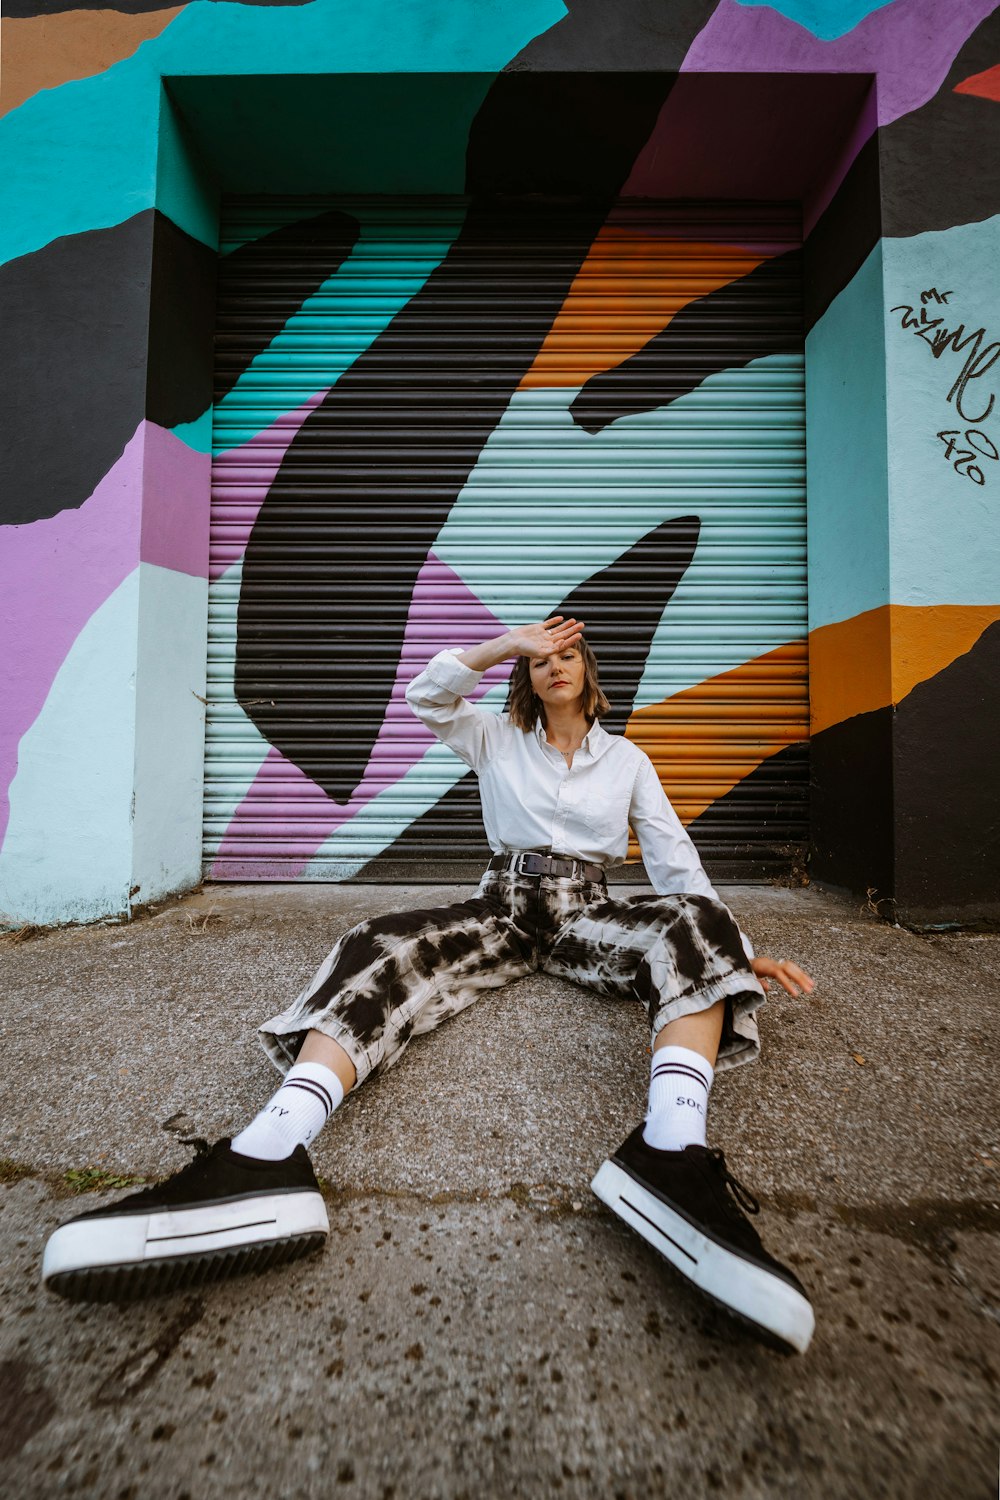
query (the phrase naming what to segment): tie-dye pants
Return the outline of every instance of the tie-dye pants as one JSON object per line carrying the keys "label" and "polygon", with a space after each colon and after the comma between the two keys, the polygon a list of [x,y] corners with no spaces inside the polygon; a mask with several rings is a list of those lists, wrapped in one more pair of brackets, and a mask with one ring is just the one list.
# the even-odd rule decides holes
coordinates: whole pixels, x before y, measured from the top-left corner
{"label": "tie-dye pants", "polygon": [[606,997],[642,1001],[654,1036],[670,1021],[727,1000],[718,1070],[756,1059],[760,1048],[754,1012],[765,996],[746,959],[736,922],[727,906],[707,896],[639,894],[616,900],[609,895],[605,883],[488,870],[474,896],[455,904],[401,912],[366,920],[344,933],[291,1007],[259,1028],[263,1047],[280,1072],[287,1071],[310,1029],[335,1039],[353,1060],[359,1083],[376,1069],[395,1064],[411,1037],[430,1031],[471,1004],[487,990],[539,971],[575,982]]}

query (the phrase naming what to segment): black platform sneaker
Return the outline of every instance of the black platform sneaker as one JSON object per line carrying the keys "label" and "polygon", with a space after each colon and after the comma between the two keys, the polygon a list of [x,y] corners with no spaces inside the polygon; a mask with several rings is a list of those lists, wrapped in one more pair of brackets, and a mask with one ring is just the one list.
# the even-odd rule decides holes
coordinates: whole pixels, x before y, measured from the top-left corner
{"label": "black platform sneaker", "polygon": [[759,1212],[759,1202],[729,1173],[721,1150],[692,1145],[675,1152],[655,1150],[643,1141],[643,1126],[639,1126],[598,1172],[591,1185],[597,1196],[703,1292],[751,1325],[767,1341],[805,1353],[815,1326],[814,1313],[803,1286],[792,1272],[768,1254],[745,1214]]}
{"label": "black platform sneaker", "polygon": [[122,1302],[267,1268],[302,1256],[322,1246],[329,1229],[327,1212],[306,1149],[301,1145],[284,1161],[261,1161],[232,1152],[228,1138],[209,1147],[203,1143],[195,1160],[160,1184],[139,1191],[111,1205],[79,1215],[52,1232],[43,1255],[42,1281],[50,1290],[75,1301]]}

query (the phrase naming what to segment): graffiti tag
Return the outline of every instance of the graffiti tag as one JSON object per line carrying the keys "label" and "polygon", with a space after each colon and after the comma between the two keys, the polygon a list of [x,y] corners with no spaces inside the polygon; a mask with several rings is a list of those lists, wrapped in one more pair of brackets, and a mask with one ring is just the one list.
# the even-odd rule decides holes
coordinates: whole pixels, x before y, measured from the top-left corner
{"label": "graffiti tag", "polygon": [[[990,438],[979,429],[967,429],[964,434],[957,430],[944,430],[937,433],[937,437],[946,444],[944,458],[952,460],[956,472],[983,486],[985,478],[982,468],[973,462],[977,456],[992,460],[1000,460],[1000,453]],[[969,448],[956,447],[962,437]]]}
{"label": "graffiti tag", "polygon": [[925,342],[937,360],[946,354],[964,355],[964,360],[946,396],[964,422],[972,424],[967,430],[942,430],[936,435],[945,445],[943,456],[951,462],[956,472],[980,485],[985,483],[984,472],[977,460],[997,461],[1000,453],[993,441],[974,424],[983,423],[994,410],[995,392],[979,390],[986,398],[986,405],[977,415],[967,411],[964,404],[970,397],[969,386],[983,377],[1000,358],[1000,340],[988,342],[985,326],[967,333],[964,322],[949,327],[944,313],[937,309],[947,309],[953,290],[941,291],[933,286],[920,293],[919,304],[898,304],[889,311],[901,314],[900,326]]}

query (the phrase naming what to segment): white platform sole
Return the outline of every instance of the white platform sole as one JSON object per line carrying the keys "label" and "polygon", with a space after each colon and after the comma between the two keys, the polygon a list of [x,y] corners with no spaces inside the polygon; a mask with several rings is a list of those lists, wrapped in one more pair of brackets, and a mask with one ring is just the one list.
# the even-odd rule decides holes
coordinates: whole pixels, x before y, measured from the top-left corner
{"label": "white platform sole", "polygon": [[41,1281],[62,1295],[97,1300],[119,1300],[259,1268],[293,1259],[321,1245],[329,1230],[326,1206],[319,1192],[304,1191],[257,1196],[195,1208],[113,1216],[67,1224],[55,1230],[45,1247]]}
{"label": "white platform sole", "polygon": [[610,1159],[603,1164],[590,1185],[597,1197],[705,1294],[783,1344],[803,1354],[808,1347],[815,1327],[815,1316],[809,1301],[784,1279],[719,1245],[644,1187]]}

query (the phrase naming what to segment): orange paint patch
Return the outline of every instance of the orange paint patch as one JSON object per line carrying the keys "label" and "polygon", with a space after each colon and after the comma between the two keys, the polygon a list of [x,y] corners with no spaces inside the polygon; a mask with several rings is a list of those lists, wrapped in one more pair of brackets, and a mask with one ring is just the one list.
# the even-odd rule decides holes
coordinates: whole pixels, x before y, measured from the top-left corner
{"label": "orange paint patch", "polygon": [[683,823],[688,824],[772,755],[809,737],[807,642],[794,641],[653,705],[635,711],[629,719],[625,735],[649,754],[666,792]]}
{"label": "orange paint patch", "polygon": [[977,96],[1000,102],[1000,63],[978,74],[970,76],[954,87],[954,92]]}
{"label": "orange paint patch", "polygon": [[13,110],[42,89],[55,88],[68,81],[93,76],[134,54],[142,43],[159,35],[185,9],[183,5],[151,13],[131,16],[115,11],[75,11],[25,18],[7,18],[2,23],[4,64],[2,89],[0,93],[0,115]]}
{"label": "orange paint patch", "polygon": [[940,605],[932,606],[887,605],[811,632],[809,639],[811,686],[811,729],[814,734],[859,714],[901,702],[918,684],[932,678],[972,647],[986,628],[1000,618],[1000,604],[991,606]]}
{"label": "orange paint patch", "polygon": [[861,613],[847,621],[821,627],[810,633],[809,646],[811,681],[811,730],[814,734],[861,713],[885,706],[891,701],[890,620],[888,606]]}
{"label": "orange paint patch", "polygon": [[684,306],[745,275],[769,257],[737,247],[643,235],[622,226],[606,225],[596,238],[532,366],[521,381],[520,389],[574,387],[630,358],[661,332]]}

